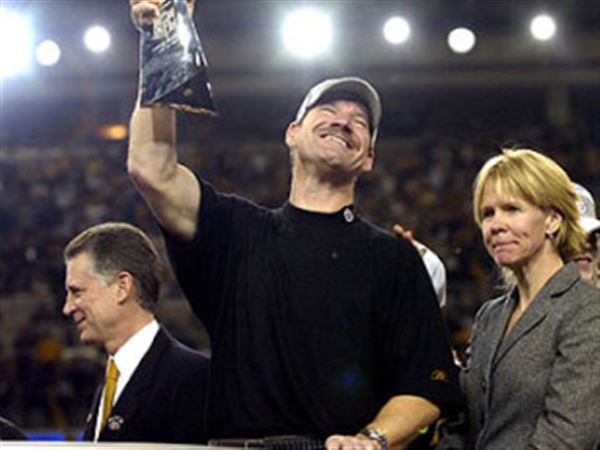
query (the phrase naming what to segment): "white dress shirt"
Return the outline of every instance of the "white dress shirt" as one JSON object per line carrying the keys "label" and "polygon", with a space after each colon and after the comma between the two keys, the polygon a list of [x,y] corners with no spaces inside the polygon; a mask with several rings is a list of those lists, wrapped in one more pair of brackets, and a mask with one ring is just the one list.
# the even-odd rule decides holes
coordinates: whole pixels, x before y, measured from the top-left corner
{"label": "white dress shirt", "polygon": [[[120,396],[140,362],[149,349],[155,337],[159,330],[159,326],[156,320],[152,320],[129,339],[120,347],[113,357],[116,365],[119,371],[119,377],[117,383],[116,390],[113,402],[113,406],[116,404]],[[97,442],[100,432],[101,421],[104,399],[104,390],[103,388],[96,421],[94,442]]]}

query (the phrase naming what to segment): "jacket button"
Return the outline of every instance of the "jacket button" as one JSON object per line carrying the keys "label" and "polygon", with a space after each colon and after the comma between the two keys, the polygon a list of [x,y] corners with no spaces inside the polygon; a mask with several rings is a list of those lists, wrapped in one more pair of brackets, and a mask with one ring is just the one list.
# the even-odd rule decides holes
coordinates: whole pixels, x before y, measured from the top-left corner
{"label": "jacket button", "polygon": [[487,389],[487,384],[486,380],[482,380],[481,384],[481,388],[483,391],[485,393]]}

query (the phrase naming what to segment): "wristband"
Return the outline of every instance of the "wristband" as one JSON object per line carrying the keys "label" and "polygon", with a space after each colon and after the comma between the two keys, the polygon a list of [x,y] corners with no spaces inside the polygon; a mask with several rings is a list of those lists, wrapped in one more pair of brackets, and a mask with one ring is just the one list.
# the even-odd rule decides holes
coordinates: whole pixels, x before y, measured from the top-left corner
{"label": "wristband", "polygon": [[382,429],[376,428],[365,427],[359,431],[359,434],[363,435],[370,439],[377,441],[381,450],[388,450],[388,442],[386,437]]}

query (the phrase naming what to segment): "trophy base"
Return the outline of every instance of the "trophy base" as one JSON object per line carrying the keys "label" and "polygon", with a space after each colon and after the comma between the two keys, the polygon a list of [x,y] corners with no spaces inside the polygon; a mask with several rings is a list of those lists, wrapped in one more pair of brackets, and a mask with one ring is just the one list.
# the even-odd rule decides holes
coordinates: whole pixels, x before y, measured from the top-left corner
{"label": "trophy base", "polygon": [[205,114],[212,116],[218,115],[213,104],[209,84],[203,74],[198,74],[154,103],[162,104],[177,110],[190,113]]}

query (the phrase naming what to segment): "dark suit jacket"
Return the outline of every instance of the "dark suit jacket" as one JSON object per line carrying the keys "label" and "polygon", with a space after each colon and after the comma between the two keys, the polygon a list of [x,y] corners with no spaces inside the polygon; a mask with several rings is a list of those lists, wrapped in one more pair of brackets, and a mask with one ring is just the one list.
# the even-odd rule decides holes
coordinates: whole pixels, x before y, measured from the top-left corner
{"label": "dark suit jacket", "polygon": [[13,423],[7,419],[0,416],[0,441],[5,440],[28,440],[28,439],[24,432]]}
{"label": "dark suit jacket", "polygon": [[[205,443],[204,410],[208,379],[208,359],[177,341],[161,326],[151,346],[138,365],[114,406],[104,429],[100,432],[99,441],[131,441],[181,443]],[[84,440],[91,441],[94,437],[94,428],[103,385],[98,390],[84,430]]]}
{"label": "dark suit jacket", "polygon": [[[460,377],[467,398],[472,432],[476,437],[478,449],[591,449],[595,449],[600,443],[600,291],[582,280],[574,264],[569,263],[548,281],[508,335],[503,339],[504,331],[516,301],[516,295],[508,295],[484,304],[477,315],[470,348],[471,352],[468,367]],[[450,445],[441,445],[440,448],[458,448]]]}

